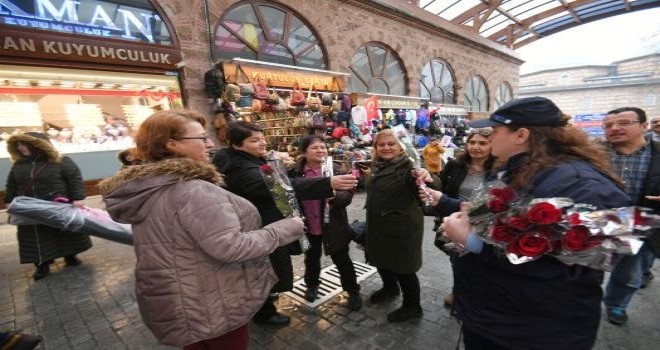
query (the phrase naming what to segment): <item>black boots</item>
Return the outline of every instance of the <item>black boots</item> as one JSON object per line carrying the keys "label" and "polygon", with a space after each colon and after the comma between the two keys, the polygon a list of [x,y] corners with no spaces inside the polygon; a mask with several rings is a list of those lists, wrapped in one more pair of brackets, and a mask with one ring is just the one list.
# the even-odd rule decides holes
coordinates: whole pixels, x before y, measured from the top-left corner
{"label": "black boots", "polygon": [[421,318],[423,314],[422,308],[419,306],[411,307],[403,306],[391,312],[387,316],[387,320],[392,323],[402,322],[414,319]]}
{"label": "black boots", "polygon": [[401,293],[397,285],[396,287],[384,287],[374,292],[370,297],[370,302],[374,304],[381,303],[393,299]]}
{"label": "black boots", "polygon": [[81,260],[76,257],[76,255],[70,255],[72,256],[68,256],[64,257],[65,262],[67,266],[76,266],[81,264],[82,263]]}
{"label": "black boots", "polygon": [[348,292],[349,297],[348,300],[347,307],[352,311],[359,311],[362,307],[363,302],[359,292]]}
{"label": "black boots", "polygon": [[317,298],[318,300],[318,287],[314,287],[308,286],[305,293],[304,297],[307,301],[312,302],[314,302]]}
{"label": "black boots", "polygon": [[34,264],[36,265],[36,269],[33,275],[34,280],[36,281],[41,279],[45,277],[49,274],[50,270],[50,263],[47,262],[39,264]]}

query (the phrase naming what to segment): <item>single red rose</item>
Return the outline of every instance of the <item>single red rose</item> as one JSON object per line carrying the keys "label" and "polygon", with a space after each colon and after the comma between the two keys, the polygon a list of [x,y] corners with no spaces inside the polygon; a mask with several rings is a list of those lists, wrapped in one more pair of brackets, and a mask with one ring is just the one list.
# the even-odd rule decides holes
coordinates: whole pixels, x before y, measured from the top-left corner
{"label": "single red rose", "polygon": [[639,207],[635,207],[634,218],[634,225],[636,226],[643,225],[643,221],[644,221],[642,214],[642,212]]}
{"label": "single red rose", "polygon": [[500,198],[494,198],[490,200],[489,200],[487,204],[488,207],[491,212],[496,213],[500,213],[505,211],[509,209],[509,205],[503,200]]}
{"label": "single red rose", "polygon": [[579,213],[575,212],[573,212],[567,216],[567,221],[572,225],[579,225],[581,222]]}
{"label": "single red rose", "polygon": [[509,187],[504,187],[506,188],[495,188],[490,190],[489,194],[494,197],[499,198],[505,202],[507,204],[511,203],[517,196],[517,193],[513,189]]}
{"label": "single red rose", "polygon": [[536,233],[526,233],[519,236],[507,246],[507,251],[520,256],[535,257],[539,256],[551,250],[550,240],[546,236]]}
{"label": "single red rose", "polygon": [[508,220],[508,225],[520,231],[522,231],[526,230],[529,226],[529,221],[524,217],[520,215],[512,215]]}
{"label": "single red rose", "polygon": [[550,225],[559,222],[562,216],[562,212],[552,204],[546,202],[542,202],[534,205],[528,210],[526,217],[531,223],[542,225]]}
{"label": "single red rose", "polygon": [[590,233],[588,228],[582,225],[578,225],[570,228],[565,234],[562,240],[563,245],[567,250],[576,252],[579,251],[583,251],[594,247],[600,245],[602,240],[596,237],[591,237]]}
{"label": "single red rose", "polygon": [[267,164],[263,164],[261,165],[260,166],[260,171],[265,174],[269,175],[273,173],[273,170],[271,166]]}
{"label": "single red rose", "polygon": [[515,234],[513,230],[509,227],[505,225],[495,225],[492,229],[490,235],[493,240],[497,242],[504,243],[509,243],[515,238]]}

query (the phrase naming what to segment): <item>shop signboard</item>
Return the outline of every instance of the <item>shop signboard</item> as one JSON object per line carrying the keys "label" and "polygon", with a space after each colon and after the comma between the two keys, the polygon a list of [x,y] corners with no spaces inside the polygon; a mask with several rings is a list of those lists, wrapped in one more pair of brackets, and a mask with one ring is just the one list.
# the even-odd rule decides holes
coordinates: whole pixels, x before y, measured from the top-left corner
{"label": "shop signboard", "polygon": [[572,125],[586,132],[590,137],[595,138],[604,138],[604,131],[602,128],[602,121],[606,113],[597,113],[593,114],[577,114],[573,116]]}
{"label": "shop signboard", "polygon": [[322,90],[339,92],[343,90],[344,85],[342,76],[333,75],[329,72],[326,74],[319,72],[299,70],[292,66],[288,70],[286,67],[266,66],[253,65],[248,63],[223,63],[223,70],[225,75],[229,81],[240,83],[243,82],[251,82],[258,79],[264,82],[269,86],[291,88],[297,85],[303,90],[307,90],[311,88],[315,91]]}
{"label": "shop signboard", "polygon": [[164,45],[172,45],[171,37],[162,19],[150,3],[146,0],[127,2],[123,1],[101,0],[0,0],[0,24],[18,28],[43,30],[53,32],[83,35],[101,38],[109,38]]}
{"label": "shop signboard", "polygon": [[363,104],[365,100],[374,96],[377,100],[378,108],[383,109],[421,109],[421,99],[414,97],[390,95],[374,94],[369,94],[355,93],[351,95],[353,104]]}
{"label": "shop signboard", "polygon": [[59,34],[3,28],[0,32],[0,56],[35,58],[48,60],[90,62],[96,63],[170,69],[175,68],[183,59],[180,51],[167,46],[151,45],[109,39],[101,41],[92,37],[76,36],[69,34]]}

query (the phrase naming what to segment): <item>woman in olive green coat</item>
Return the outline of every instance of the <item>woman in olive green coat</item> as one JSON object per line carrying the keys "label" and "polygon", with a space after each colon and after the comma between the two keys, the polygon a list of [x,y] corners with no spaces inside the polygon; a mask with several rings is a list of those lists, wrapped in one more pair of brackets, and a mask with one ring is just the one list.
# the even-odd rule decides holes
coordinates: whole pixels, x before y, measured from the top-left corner
{"label": "woman in olive green coat", "polygon": [[399,322],[422,317],[419,280],[416,275],[422,264],[422,245],[424,213],[419,199],[417,186],[412,174],[413,165],[405,153],[391,130],[384,130],[377,134],[374,140],[373,157],[371,175],[367,181],[367,233],[366,237],[367,257],[370,264],[376,266],[383,281],[383,288],[371,294],[370,303],[379,303],[395,298],[403,290],[403,306],[387,315],[388,321]]}

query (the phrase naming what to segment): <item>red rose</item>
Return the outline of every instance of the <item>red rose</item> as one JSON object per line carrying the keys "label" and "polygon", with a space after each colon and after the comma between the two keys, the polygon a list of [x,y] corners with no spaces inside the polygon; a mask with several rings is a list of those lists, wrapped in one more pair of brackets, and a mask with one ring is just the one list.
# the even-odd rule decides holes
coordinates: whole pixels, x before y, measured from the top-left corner
{"label": "red rose", "polygon": [[573,212],[567,216],[567,221],[572,225],[579,225],[581,222],[579,213],[575,212]]}
{"label": "red rose", "polygon": [[504,243],[508,243],[515,239],[515,234],[513,230],[509,227],[504,225],[498,224],[493,227],[490,234],[491,237],[494,241]]}
{"label": "red rose", "polygon": [[594,237],[590,237],[590,233],[588,228],[584,226],[580,225],[571,227],[565,234],[562,240],[563,245],[567,250],[572,251],[582,251],[597,246],[601,243],[599,239]]}
{"label": "red rose", "polygon": [[490,211],[494,213],[500,213],[505,211],[508,210],[509,206],[503,199],[499,198],[495,198],[488,201],[487,205]]}
{"label": "red rose", "polygon": [[507,251],[520,256],[535,257],[539,256],[547,252],[551,249],[550,240],[546,236],[536,233],[527,233],[517,237],[516,239],[507,246]]}
{"label": "red rose", "polygon": [[520,215],[513,215],[515,216],[511,216],[508,220],[508,225],[520,231],[522,231],[526,230],[529,226],[529,221],[524,217]]}
{"label": "red rose", "polygon": [[562,216],[562,212],[550,203],[545,202],[541,202],[534,205],[528,210],[526,217],[529,221],[535,224],[544,225],[550,225],[559,222]]}
{"label": "red rose", "polygon": [[260,166],[260,171],[265,174],[269,175],[273,173],[273,170],[271,166],[267,164],[263,164],[261,165]]}
{"label": "red rose", "polygon": [[509,187],[504,187],[506,188],[495,188],[490,190],[489,194],[494,197],[502,199],[506,204],[507,204],[511,203],[517,196],[516,191]]}

